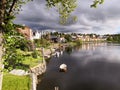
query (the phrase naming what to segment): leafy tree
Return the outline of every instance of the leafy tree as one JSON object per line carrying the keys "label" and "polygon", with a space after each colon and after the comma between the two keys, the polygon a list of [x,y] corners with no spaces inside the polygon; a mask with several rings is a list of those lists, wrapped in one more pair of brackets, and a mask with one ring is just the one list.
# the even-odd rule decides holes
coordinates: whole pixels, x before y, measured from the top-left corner
{"label": "leafy tree", "polygon": [[7,55],[6,54],[4,58],[5,58],[4,64],[4,68],[8,71],[9,71],[15,68],[21,68],[22,67],[23,69],[22,62],[24,60],[24,56],[23,55],[20,51],[18,48],[18,50],[14,48],[12,48],[12,50],[8,52],[9,51],[6,51]]}
{"label": "leafy tree", "polygon": [[75,41],[74,41],[78,47],[79,46],[82,44],[82,41],[78,39]]}
{"label": "leafy tree", "polygon": [[72,40],[72,38],[70,34],[67,34],[63,37],[68,41],[66,42],[71,42]]}
{"label": "leafy tree", "polygon": [[22,64],[21,66],[23,59],[24,61],[24,58],[23,53],[19,52],[22,50],[24,51],[29,50],[29,42],[24,38],[26,37],[21,36],[16,30],[16,32],[11,30],[11,32],[4,34],[4,44],[5,50],[4,55],[5,53],[3,60],[4,58],[4,63],[5,69],[10,70],[15,68],[22,67]]}
{"label": "leafy tree", "polygon": [[[60,22],[61,24],[65,24],[67,22],[68,18],[71,18],[71,14],[75,9],[77,6],[77,0],[46,0],[47,2],[46,6],[47,5],[49,7],[57,7],[58,11],[60,15]],[[96,8],[98,4],[101,4],[105,1],[103,0],[93,0],[93,4],[90,6]],[[78,19],[74,16],[72,17],[74,21],[75,21]]]}
{"label": "leafy tree", "polygon": [[50,45],[50,41],[44,38],[41,38],[40,41],[40,45],[43,47],[48,47]]}
{"label": "leafy tree", "polygon": [[[12,21],[15,17],[16,14],[18,14],[21,8],[20,8],[22,4],[26,2],[27,1],[29,0],[0,0],[0,42],[1,46],[0,47],[2,50],[3,46],[2,48],[3,44],[3,32],[5,34],[6,33],[10,33],[13,29],[14,25],[13,25]],[[1,54],[0,52],[0,64],[1,62],[2,52]],[[0,65],[1,67],[1,63]]]}
{"label": "leafy tree", "polygon": [[109,38],[108,36],[107,41],[111,42],[120,43],[120,34],[116,34],[112,35],[109,35]]}
{"label": "leafy tree", "polygon": [[34,58],[38,58],[36,57],[40,56],[37,50],[34,50],[32,54],[33,59]]}
{"label": "leafy tree", "polygon": [[35,39],[34,42],[36,47],[40,47],[40,39]]}

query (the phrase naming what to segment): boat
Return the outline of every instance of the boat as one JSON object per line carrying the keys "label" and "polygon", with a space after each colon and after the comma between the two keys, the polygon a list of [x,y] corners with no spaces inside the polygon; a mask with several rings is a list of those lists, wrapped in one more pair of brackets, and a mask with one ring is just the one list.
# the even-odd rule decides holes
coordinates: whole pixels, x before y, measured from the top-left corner
{"label": "boat", "polygon": [[63,65],[62,63],[59,67],[59,71],[62,72],[66,72],[67,70],[67,65],[63,63]]}

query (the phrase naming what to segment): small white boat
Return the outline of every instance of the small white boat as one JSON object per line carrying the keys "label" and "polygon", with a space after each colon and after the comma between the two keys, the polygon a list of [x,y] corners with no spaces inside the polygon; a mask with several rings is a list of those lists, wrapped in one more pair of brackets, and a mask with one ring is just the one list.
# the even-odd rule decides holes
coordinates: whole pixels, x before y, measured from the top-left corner
{"label": "small white boat", "polygon": [[67,65],[65,64],[61,64],[59,67],[59,71],[62,72],[66,72],[67,70]]}

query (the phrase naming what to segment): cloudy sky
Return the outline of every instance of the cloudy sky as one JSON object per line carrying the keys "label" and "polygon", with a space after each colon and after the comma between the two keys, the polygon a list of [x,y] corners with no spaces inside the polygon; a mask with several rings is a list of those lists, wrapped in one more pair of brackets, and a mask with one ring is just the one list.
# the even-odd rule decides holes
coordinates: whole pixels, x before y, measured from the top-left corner
{"label": "cloudy sky", "polygon": [[59,24],[59,15],[56,10],[55,8],[49,9],[46,8],[45,4],[46,4],[45,0],[35,0],[32,2],[30,2],[25,5],[22,7],[23,11],[21,11],[14,22],[18,24],[24,24],[29,26],[34,29],[40,29],[38,30],[47,29],[54,30],[62,32],[70,32],[87,33],[105,34],[120,33],[120,4],[119,6],[120,0],[105,0],[104,4],[100,5],[95,9],[96,8],[90,8],[90,4],[91,5],[93,0],[78,0],[78,6],[74,12],[71,14],[77,16],[78,20],[77,22],[66,26],[63,26]]}

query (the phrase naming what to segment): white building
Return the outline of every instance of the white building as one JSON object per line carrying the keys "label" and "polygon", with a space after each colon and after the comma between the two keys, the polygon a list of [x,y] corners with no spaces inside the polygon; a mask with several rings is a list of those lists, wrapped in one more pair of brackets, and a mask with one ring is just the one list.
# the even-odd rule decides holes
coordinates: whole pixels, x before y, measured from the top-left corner
{"label": "white building", "polygon": [[42,35],[42,32],[35,31],[34,33],[33,31],[33,39],[40,39]]}

